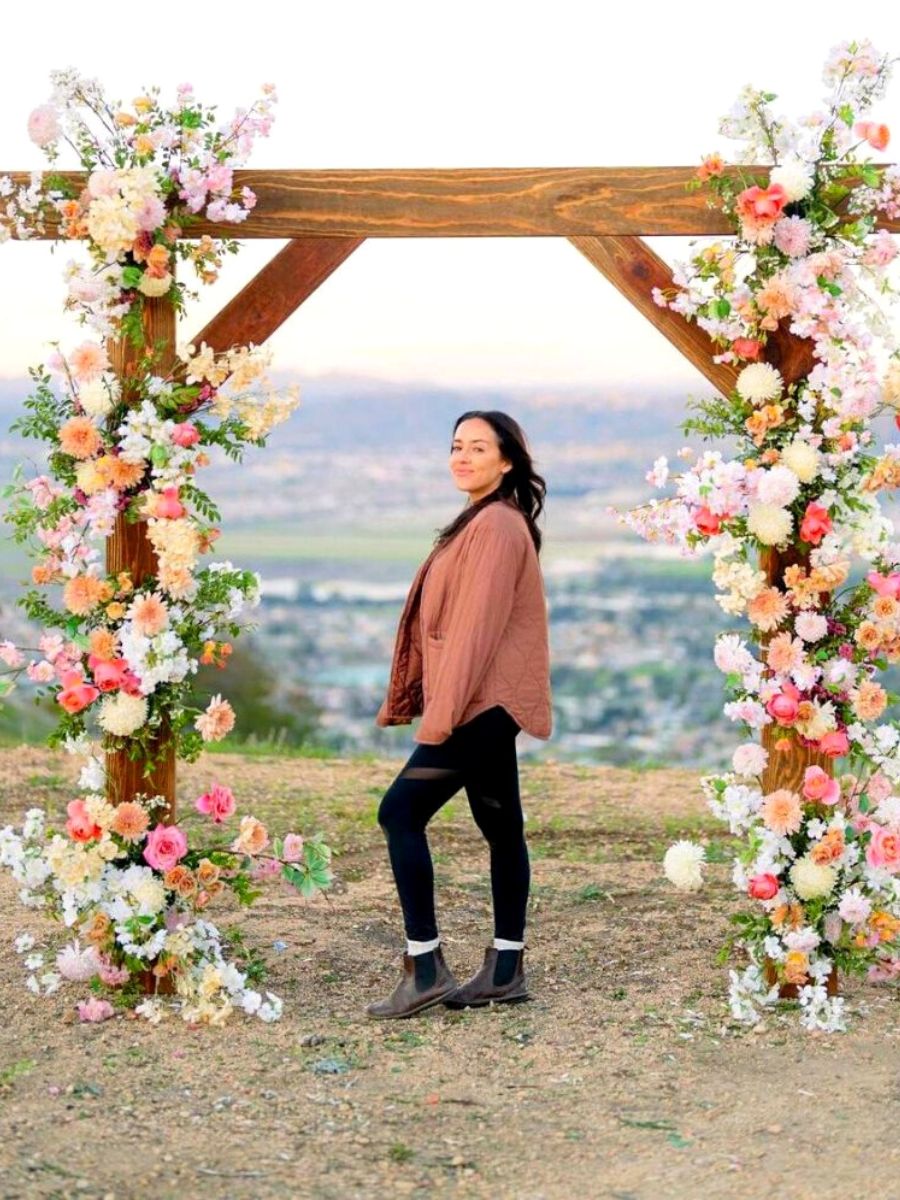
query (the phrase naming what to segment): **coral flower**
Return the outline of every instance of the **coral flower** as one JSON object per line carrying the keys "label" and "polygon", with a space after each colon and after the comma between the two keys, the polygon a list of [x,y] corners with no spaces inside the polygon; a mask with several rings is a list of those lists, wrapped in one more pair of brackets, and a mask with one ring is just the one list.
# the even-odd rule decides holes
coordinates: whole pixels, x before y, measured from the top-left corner
{"label": "coral flower", "polygon": [[72,613],[79,616],[87,615],[100,603],[110,598],[109,587],[105,581],[91,575],[72,576],[66,584],[63,591],[63,601],[66,608]]}
{"label": "coral flower", "polygon": [[840,757],[847,754],[849,750],[849,739],[845,730],[839,729],[827,733],[819,739],[818,746],[820,751],[830,757]]}
{"label": "coral flower", "polygon": [[737,210],[740,218],[760,223],[774,222],[780,215],[787,201],[787,195],[783,186],[776,183],[766,188],[752,186],[739,193],[737,197]]}
{"label": "coral flower", "polygon": [[854,133],[865,141],[876,150],[881,151],[885,150],[890,140],[889,127],[885,124],[868,121],[859,121],[854,124]]}
{"label": "coral flower", "polygon": [[694,523],[698,531],[708,536],[715,536],[720,532],[721,522],[721,517],[712,513],[708,506],[702,506],[694,515]]}
{"label": "coral flower", "polygon": [[220,694],[216,694],[211,700],[205,712],[196,718],[194,723],[204,741],[216,741],[222,739],[235,725],[235,714],[227,700],[223,700]]}
{"label": "coral flower", "polygon": [[720,154],[716,153],[711,153],[703,158],[699,167],[697,168],[696,175],[698,179],[704,182],[713,177],[720,177],[724,172],[724,162]]}
{"label": "coral flower", "polygon": [[775,833],[782,836],[797,832],[801,828],[802,812],[800,797],[794,792],[788,789],[780,789],[767,795],[764,799],[761,809],[764,825]]}
{"label": "coral flower", "polygon": [[62,452],[79,460],[85,460],[94,456],[101,447],[103,441],[101,433],[93,422],[87,416],[76,416],[71,418],[60,427],[58,435],[59,442]]}
{"label": "coral flower", "polygon": [[102,628],[98,628],[91,631],[89,638],[90,653],[98,660],[111,660],[117,657],[118,651],[118,641],[116,635],[109,630]]}
{"label": "coral flower", "polygon": [[762,345],[760,341],[756,339],[746,338],[736,338],[732,344],[732,351],[740,358],[752,361],[758,360],[762,349]]}
{"label": "coral flower", "polygon": [[68,364],[72,374],[77,382],[84,383],[99,379],[110,365],[106,350],[101,346],[95,343],[85,342],[73,350],[68,359]]}
{"label": "coral flower", "polygon": [[68,819],[66,823],[66,831],[74,841],[87,842],[100,838],[103,832],[88,813],[84,801],[80,800],[73,800],[67,806]]}
{"label": "coral flower", "polygon": [[820,766],[810,766],[805,770],[803,786],[803,796],[809,800],[829,805],[836,804],[840,798],[840,786],[838,780],[828,775]]}
{"label": "coral flower", "polygon": [[62,689],[57,696],[57,701],[68,713],[78,713],[95,701],[100,695],[99,689],[85,682],[83,675],[79,670],[66,671],[61,677]]}
{"label": "coral flower", "polygon": [[802,540],[814,545],[818,545],[824,536],[832,530],[832,524],[827,508],[814,502],[809,502],[800,526],[800,536]]}
{"label": "coral flower", "polygon": [[788,631],[777,635],[769,642],[766,653],[767,662],[771,670],[779,674],[786,674],[796,669],[802,665],[804,657],[804,650],[802,641],[798,638],[792,638]]}
{"label": "coral flower", "polygon": [[141,838],[149,826],[149,818],[147,812],[138,804],[132,801],[126,801],[116,806],[115,815],[110,827],[112,831],[127,841],[135,842]]}
{"label": "coral flower", "polygon": [[758,628],[764,632],[771,632],[784,620],[788,612],[788,602],[785,594],[775,587],[763,588],[748,604],[747,613],[750,621]]}
{"label": "coral flower", "polygon": [[169,624],[169,612],[162,596],[158,593],[139,596],[133,600],[128,610],[128,615],[132,622],[136,633],[143,636],[152,637],[163,631]]}
{"label": "coral flower", "polygon": [[890,596],[894,598],[900,597],[900,573],[893,572],[886,576],[882,575],[878,572],[872,571],[867,574],[866,581],[880,596]]}

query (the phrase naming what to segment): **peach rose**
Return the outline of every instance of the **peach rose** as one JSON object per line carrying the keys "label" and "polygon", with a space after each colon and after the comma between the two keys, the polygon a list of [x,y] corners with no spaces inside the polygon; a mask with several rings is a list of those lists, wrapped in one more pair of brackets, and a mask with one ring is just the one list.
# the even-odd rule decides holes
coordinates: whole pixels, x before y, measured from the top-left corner
{"label": "peach rose", "polygon": [[866,859],[869,865],[874,868],[881,868],[893,873],[900,871],[900,834],[880,825],[873,825],[871,835],[871,839],[866,850]]}

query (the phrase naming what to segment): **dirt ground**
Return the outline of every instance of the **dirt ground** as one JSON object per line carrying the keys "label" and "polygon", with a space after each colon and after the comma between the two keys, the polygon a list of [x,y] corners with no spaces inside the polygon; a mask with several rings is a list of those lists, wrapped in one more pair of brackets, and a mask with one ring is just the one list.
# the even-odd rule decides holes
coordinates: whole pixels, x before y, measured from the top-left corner
{"label": "dirt ground", "polygon": [[[731,1023],[726,1002],[727,973],[713,962],[734,903],[720,826],[705,814],[695,773],[671,770],[641,772],[554,764],[521,767],[533,880],[527,958],[533,1003],[459,1012],[439,1007],[407,1021],[378,1023],[365,1018],[365,1003],[388,992],[397,979],[404,942],[386,852],[375,818],[378,800],[401,764],[392,761],[250,758],[209,754],[179,769],[181,812],[214,781],[229,782],[240,802],[279,829],[324,830],[335,849],[336,887],[329,897],[305,903],[279,884],[237,921],[271,960],[269,986],[286,1001],[283,1020],[271,1026],[238,1017],[223,1029],[190,1029],[177,1017],[155,1027],[121,1018],[96,1026],[66,1023],[74,986],[48,1000],[27,994],[12,940],[33,922],[18,905],[8,876],[0,877],[0,1194],[4,1197],[224,1198],[311,1197],[320,1200],[398,1196],[498,1197],[516,1200],[710,1198],[900,1197],[900,1146],[887,1134],[900,1105],[900,1014],[894,989],[848,984],[851,1030],[842,1036],[803,1033],[789,1004],[755,1034]],[[448,962],[462,980],[478,967],[491,932],[486,852],[461,795],[431,825],[439,914]],[[39,803],[61,812],[77,776],[77,765],[64,754],[24,747],[0,753],[0,826]],[[664,848],[676,835],[707,838],[715,860],[706,890],[686,898],[673,892],[658,867]]]}

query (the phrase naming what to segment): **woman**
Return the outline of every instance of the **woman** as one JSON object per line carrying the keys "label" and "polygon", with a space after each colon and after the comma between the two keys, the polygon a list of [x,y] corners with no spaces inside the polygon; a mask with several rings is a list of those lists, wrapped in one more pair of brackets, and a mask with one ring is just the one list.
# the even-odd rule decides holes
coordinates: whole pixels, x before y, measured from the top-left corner
{"label": "woman", "polygon": [[[404,1018],[443,1001],[453,1008],[529,999],[523,969],[524,931],[530,872],[519,793],[515,738],[522,728],[539,739],[551,734],[547,608],[538,556],[542,538],[535,521],[543,509],[546,482],[535,472],[522,429],[502,412],[469,411],[456,420],[449,468],[458,488],[469,494],[465,508],[437,537],[434,548],[416,574],[399,623],[387,693],[375,721],[381,726],[404,724],[421,715],[414,752],[383,798],[378,818],[386,838],[408,937],[402,978],[388,999],[368,1006],[370,1017]],[[430,818],[464,786],[474,819],[489,843],[495,936],[478,974],[460,987],[444,961],[435,918],[433,869],[425,830]]]}

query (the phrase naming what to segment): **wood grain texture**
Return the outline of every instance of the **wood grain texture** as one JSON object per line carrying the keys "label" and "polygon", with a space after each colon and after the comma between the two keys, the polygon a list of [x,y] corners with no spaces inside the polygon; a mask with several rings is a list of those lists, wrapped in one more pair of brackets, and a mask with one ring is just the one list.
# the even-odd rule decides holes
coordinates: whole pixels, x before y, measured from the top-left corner
{"label": "wood grain texture", "polygon": [[[375,169],[365,170],[247,170],[235,172],[236,186],[250,186],[257,194],[259,203],[242,225],[215,225],[202,221],[190,227],[187,238],[208,234],[233,238],[297,238],[305,236],[396,237],[630,235],[636,236],[730,234],[732,225],[716,207],[708,207],[704,190],[685,191],[685,184],[695,176],[696,166],[636,167]],[[740,169],[745,179],[767,180],[769,167],[747,166]],[[900,220],[880,220],[880,226],[900,233]],[[2,172],[21,184],[29,181],[27,172]],[[77,185],[84,183],[84,173],[62,173]]]}
{"label": "wood grain texture", "polygon": [[[167,801],[166,814],[158,814],[156,820],[174,820],[176,788],[175,753],[167,733],[163,730],[153,743],[154,757],[161,751],[157,765],[145,776],[143,759],[132,760],[124,750],[106,754],[107,797],[111,803],[118,804],[131,799],[139,793],[164,795]],[[119,513],[112,535],[106,541],[106,571],[111,574],[128,569],[136,586],[158,570],[157,558],[146,536],[146,522],[128,524]],[[176,330],[175,309],[166,299],[150,299],[145,302],[143,322],[147,344],[160,346],[156,369],[160,373],[168,372],[175,360]],[[122,382],[124,397],[130,398],[129,384],[137,356],[135,348],[125,340],[109,342],[108,351],[113,368]]]}
{"label": "wood grain texture", "polygon": [[204,342],[218,353],[238,344],[262,344],[350,255],[365,239],[359,238],[304,237],[292,240],[191,340],[197,348]]}
{"label": "wood grain texture", "polygon": [[672,288],[672,272],[666,263],[638,237],[610,236],[598,237],[578,236],[568,239],[584,256],[724,395],[731,394],[738,371],[734,365],[712,362],[713,355],[721,351],[696,323],[688,321],[680,314],[656,305],[651,294],[653,287]]}

